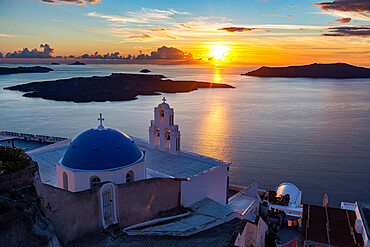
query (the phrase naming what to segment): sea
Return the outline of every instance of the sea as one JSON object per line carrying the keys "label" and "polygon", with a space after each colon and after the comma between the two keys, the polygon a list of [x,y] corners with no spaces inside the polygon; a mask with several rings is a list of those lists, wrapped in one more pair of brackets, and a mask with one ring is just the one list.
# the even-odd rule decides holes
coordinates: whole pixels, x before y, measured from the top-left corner
{"label": "sea", "polygon": [[[72,138],[87,129],[98,126],[99,113],[103,114],[105,126],[118,129],[132,136],[148,139],[148,128],[153,115],[153,108],[162,102],[162,97],[166,97],[167,101],[175,112],[175,124],[178,124],[181,132],[181,149],[232,162],[230,183],[246,186],[254,182],[264,189],[274,189],[283,182],[293,183],[301,190],[303,203],[308,203],[322,205],[324,194],[328,194],[329,206],[339,207],[341,201],[353,202],[357,201],[370,202],[370,79],[317,79],[295,78],[260,78],[239,75],[258,67],[254,66],[161,65],[94,65],[85,66],[47,65],[56,71],[45,73],[0,75],[0,130],[4,130]],[[156,96],[139,96],[137,100],[117,102],[74,103],[22,97],[22,92],[6,90],[1,88],[31,82],[80,77],[105,76],[115,73],[137,73],[144,68],[150,69],[152,74],[161,74],[173,80],[192,80],[231,84],[235,89],[202,89],[187,93],[163,94]],[[16,67],[22,64],[1,64],[2,67]]]}

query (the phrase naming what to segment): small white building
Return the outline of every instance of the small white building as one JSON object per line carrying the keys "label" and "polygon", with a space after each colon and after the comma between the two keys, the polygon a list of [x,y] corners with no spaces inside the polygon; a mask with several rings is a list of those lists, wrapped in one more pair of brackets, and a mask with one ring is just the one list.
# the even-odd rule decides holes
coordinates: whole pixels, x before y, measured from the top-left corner
{"label": "small white building", "polygon": [[119,184],[140,180],[146,178],[146,169],[145,154],[137,147],[132,139],[124,133],[114,129],[106,128],[101,124],[104,119],[100,116],[100,124],[97,128],[89,129],[82,133],[70,144],[63,157],[56,165],[57,181],[57,187],[74,192],[85,190],[94,187],[102,182],[108,181]]}
{"label": "small white building", "polygon": [[269,203],[269,207],[283,211],[288,215],[298,218],[302,216],[303,209],[301,203],[302,193],[298,188],[298,187],[291,183],[286,182],[281,184],[276,188],[276,197],[281,197],[288,194],[290,198],[289,203],[287,206],[274,204]]}
{"label": "small white building", "polygon": [[289,194],[290,198],[288,206],[291,207],[296,208],[300,207],[301,203],[302,192],[297,188],[294,184],[285,182],[279,185],[276,191],[277,195],[275,196],[280,197]]}

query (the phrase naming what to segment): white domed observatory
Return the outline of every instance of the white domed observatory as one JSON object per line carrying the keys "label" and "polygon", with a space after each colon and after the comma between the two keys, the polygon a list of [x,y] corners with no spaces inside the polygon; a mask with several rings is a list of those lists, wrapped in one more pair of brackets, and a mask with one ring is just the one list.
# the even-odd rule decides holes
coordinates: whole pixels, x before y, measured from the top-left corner
{"label": "white domed observatory", "polygon": [[166,152],[168,151],[173,154],[177,154],[180,150],[180,133],[178,125],[174,125],[174,112],[173,108],[170,108],[169,104],[165,103],[166,100],[164,96],[161,104],[154,108],[154,120],[151,120],[151,124],[149,128],[149,143],[152,148],[158,149],[161,151]]}
{"label": "white domed observatory", "polygon": [[108,181],[117,184],[127,183],[146,178],[146,169],[145,154],[139,149],[131,138],[123,132],[113,129],[104,127],[102,124],[103,119],[100,114],[100,125],[96,128],[87,130],[79,135],[69,146],[63,157],[56,166],[57,174],[57,187],[65,189],[74,192],[88,189],[94,187],[99,183]]}

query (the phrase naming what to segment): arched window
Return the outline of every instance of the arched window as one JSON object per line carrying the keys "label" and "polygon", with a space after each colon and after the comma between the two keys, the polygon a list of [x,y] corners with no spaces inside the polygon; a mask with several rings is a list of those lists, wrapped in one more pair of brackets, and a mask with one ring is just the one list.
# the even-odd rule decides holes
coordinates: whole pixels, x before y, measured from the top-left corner
{"label": "arched window", "polygon": [[129,171],[126,175],[126,183],[134,182],[134,172],[133,171]]}
{"label": "arched window", "polygon": [[68,177],[66,173],[64,171],[63,173],[63,189],[68,190]]}
{"label": "arched window", "polygon": [[159,109],[159,122],[163,124],[164,122],[164,117],[165,115],[163,106],[160,106]]}
{"label": "arched window", "polygon": [[99,177],[95,176],[94,176],[90,178],[90,188],[93,188],[100,184],[101,181]]}

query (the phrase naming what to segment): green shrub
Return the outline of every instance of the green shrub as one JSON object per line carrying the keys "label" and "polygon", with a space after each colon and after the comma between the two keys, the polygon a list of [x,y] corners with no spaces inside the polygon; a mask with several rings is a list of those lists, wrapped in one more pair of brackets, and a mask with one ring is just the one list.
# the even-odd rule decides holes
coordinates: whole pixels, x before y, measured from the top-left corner
{"label": "green shrub", "polygon": [[0,170],[2,170],[6,172],[10,172],[20,170],[24,168],[30,164],[32,160],[22,149],[6,146],[0,146]]}

